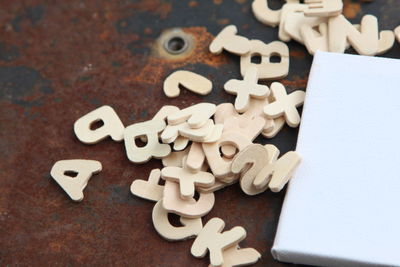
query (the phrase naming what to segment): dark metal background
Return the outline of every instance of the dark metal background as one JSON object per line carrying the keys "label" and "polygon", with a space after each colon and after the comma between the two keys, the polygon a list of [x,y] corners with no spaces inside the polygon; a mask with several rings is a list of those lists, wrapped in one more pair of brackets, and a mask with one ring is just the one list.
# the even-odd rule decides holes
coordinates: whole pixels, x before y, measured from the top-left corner
{"label": "dark metal background", "polygon": [[[129,186],[135,178],[145,179],[152,168],[162,167],[160,161],[154,160],[144,165],[132,165],[125,155],[124,145],[107,140],[91,147],[80,143],[73,134],[73,121],[104,103],[113,106],[126,125],[150,119],[162,105],[171,104],[183,107],[202,101],[218,103],[234,100],[221,89],[228,79],[239,77],[239,58],[226,54],[215,56],[208,52],[209,41],[227,24],[237,24],[240,35],[269,42],[277,39],[277,30],[263,25],[255,20],[250,9],[251,0],[199,0],[195,1],[173,0],[138,1],[130,0],[58,0],[1,0],[0,5],[0,253],[0,266],[177,266],[207,266],[208,260],[199,260],[190,255],[191,241],[170,243],[160,238],[153,228],[151,218],[153,203],[131,196]],[[273,260],[270,254],[284,193],[274,194],[269,192],[253,197],[246,196],[236,185],[216,193],[216,204],[211,213],[204,218],[204,222],[215,216],[224,219],[228,229],[239,224],[247,230],[248,235],[241,247],[253,247],[262,253],[262,259],[256,266],[286,266]],[[85,197],[82,203],[74,204],[48,174],[55,161],[76,158],[96,159],[103,163],[103,171],[92,178],[84,192]],[[162,91],[162,83],[167,74],[178,68],[192,70],[210,78],[214,85],[213,92],[205,98],[183,90],[181,96],[172,100],[165,97]],[[400,23],[400,6],[398,0],[377,0],[372,3],[361,4],[357,1],[346,1],[344,13],[356,23],[366,13],[377,15],[382,29],[392,29]],[[162,31],[178,26],[185,32],[193,36],[195,48],[187,57],[164,57],[156,41]],[[305,89],[312,58],[301,45],[290,43],[290,75],[282,81],[289,90]],[[271,141],[259,137],[259,142],[276,144],[283,153],[295,147],[297,130],[286,127]],[[400,47],[397,43],[386,56],[400,58]],[[272,0],[276,9],[282,4]]]}

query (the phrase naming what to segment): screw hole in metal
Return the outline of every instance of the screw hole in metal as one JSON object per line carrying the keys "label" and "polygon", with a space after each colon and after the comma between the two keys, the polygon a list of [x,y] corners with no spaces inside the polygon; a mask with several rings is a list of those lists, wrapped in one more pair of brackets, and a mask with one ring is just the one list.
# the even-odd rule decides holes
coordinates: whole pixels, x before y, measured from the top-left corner
{"label": "screw hole in metal", "polygon": [[179,54],[183,52],[187,49],[188,45],[188,43],[186,39],[184,37],[180,36],[171,36],[171,37],[167,39],[164,43],[164,47],[166,50],[168,52],[172,54]]}

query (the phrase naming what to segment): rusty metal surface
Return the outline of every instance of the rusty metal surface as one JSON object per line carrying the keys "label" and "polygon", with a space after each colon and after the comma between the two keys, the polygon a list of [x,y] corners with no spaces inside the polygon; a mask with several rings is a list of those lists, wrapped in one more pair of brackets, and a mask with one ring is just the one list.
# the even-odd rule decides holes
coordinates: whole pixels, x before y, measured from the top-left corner
{"label": "rusty metal surface", "polygon": [[[210,1],[156,0],[152,1],[118,0],[57,1],[51,0],[2,0],[0,4],[0,251],[0,266],[207,266],[208,260],[199,260],[190,255],[191,241],[170,243],[160,238],[153,228],[151,220],[152,203],[133,197],[128,190],[133,179],[145,179],[152,168],[162,167],[160,161],[154,160],[144,165],[135,165],[128,162],[123,144],[107,140],[91,147],[80,143],[73,134],[73,123],[77,118],[103,104],[113,105],[125,125],[149,119],[163,104],[173,104],[182,107],[202,101],[217,103],[232,101],[233,97],[223,92],[222,85],[229,79],[239,77],[239,58],[226,54],[214,56],[206,51],[210,40],[226,24],[236,24],[241,35],[267,42],[277,40],[277,29],[264,26],[255,20],[250,9],[251,0],[216,0]],[[246,196],[238,186],[232,186],[216,193],[216,205],[204,221],[216,216],[225,220],[228,228],[240,225],[247,230],[248,236],[240,245],[253,247],[262,253],[262,259],[256,266],[287,266],[273,260],[270,252],[284,195],[269,192],[253,197]],[[75,158],[95,159],[103,163],[103,171],[92,178],[84,192],[85,197],[82,203],[74,204],[48,174],[55,161]],[[209,77],[214,82],[214,91],[204,98],[183,90],[179,98],[170,100],[162,92],[162,81],[169,73],[178,68],[188,69]],[[397,0],[377,0],[372,3],[361,4],[357,1],[346,1],[344,13],[356,22],[365,13],[377,15],[382,29],[392,29],[399,24],[400,7]],[[290,90],[305,89],[312,57],[299,44],[289,43],[291,59],[290,75],[282,81]],[[167,57],[156,41],[163,31],[177,26],[194,38],[194,48],[184,56]],[[285,127],[278,136],[270,141],[259,137],[258,142],[276,144],[283,153],[295,147],[297,130]],[[400,47],[397,43],[385,56],[400,58]],[[278,0],[273,2],[276,7],[280,5]]]}

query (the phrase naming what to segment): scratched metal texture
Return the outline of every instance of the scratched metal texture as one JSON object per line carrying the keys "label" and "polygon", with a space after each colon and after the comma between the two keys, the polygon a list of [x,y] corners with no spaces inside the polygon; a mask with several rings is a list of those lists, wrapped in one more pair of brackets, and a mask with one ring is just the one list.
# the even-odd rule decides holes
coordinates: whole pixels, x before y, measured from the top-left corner
{"label": "scratched metal texture", "polygon": [[[195,1],[173,0],[136,1],[132,0],[67,0],[1,0],[0,5],[0,254],[0,266],[207,266],[209,260],[193,258],[189,253],[192,240],[172,243],[164,240],[153,229],[151,218],[153,203],[132,196],[128,189],[134,179],[146,179],[151,169],[161,167],[160,160],[151,160],[148,164],[134,165],[128,161],[123,144],[107,140],[92,146],[81,144],[73,134],[73,122],[88,112],[104,104],[113,106],[125,125],[150,119],[162,105],[171,104],[183,107],[203,101],[215,103],[232,102],[234,98],[223,91],[223,84],[229,79],[239,77],[239,58],[225,53],[217,56],[211,55],[207,49],[212,38],[227,24],[237,24],[239,33],[249,38],[269,42],[277,39],[277,29],[262,25],[252,16],[250,0],[199,0]],[[236,185],[217,192],[215,207],[202,221],[218,216],[225,220],[227,229],[240,225],[247,229],[247,238],[241,243],[241,247],[254,247],[263,255],[257,266],[287,266],[273,260],[270,253],[285,192],[274,194],[269,192],[253,197],[246,196]],[[85,197],[82,203],[73,203],[48,174],[56,160],[77,158],[94,159],[103,162],[103,172],[93,176],[84,192]],[[175,69],[187,69],[209,77],[214,85],[212,93],[204,98],[184,90],[177,99],[167,99],[162,91],[163,79]],[[346,1],[344,14],[356,22],[366,13],[377,15],[382,29],[392,29],[399,24],[400,5],[397,0],[377,0],[371,4],[357,1]],[[305,89],[312,58],[301,45],[290,42],[290,74],[282,82],[290,90]],[[164,57],[156,41],[163,31],[176,27],[193,36],[195,49],[185,57]],[[269,140],[260,137],[257,142],[277,144],[282,153],[295,148],[297,130],[285,127],[276,138]],[[397,43],[385,56],[400,58],[400,47]],[[271,1],[277,9],[283,1]]]}

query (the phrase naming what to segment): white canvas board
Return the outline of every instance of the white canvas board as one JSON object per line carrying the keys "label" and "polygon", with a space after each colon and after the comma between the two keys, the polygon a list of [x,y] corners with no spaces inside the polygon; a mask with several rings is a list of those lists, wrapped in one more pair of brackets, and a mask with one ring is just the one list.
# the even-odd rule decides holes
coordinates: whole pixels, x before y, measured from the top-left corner
{"label": "white canvas board", "polygon": [[302,156],[302,161],[288,187],[272,252],[275,258],[280,261],[321,266],[400,266],[400,60],[383,58],[318,52],[314,58],[308,84],[296,150]]}

